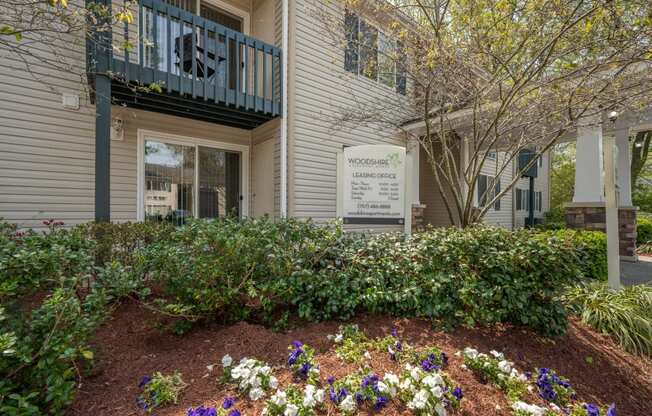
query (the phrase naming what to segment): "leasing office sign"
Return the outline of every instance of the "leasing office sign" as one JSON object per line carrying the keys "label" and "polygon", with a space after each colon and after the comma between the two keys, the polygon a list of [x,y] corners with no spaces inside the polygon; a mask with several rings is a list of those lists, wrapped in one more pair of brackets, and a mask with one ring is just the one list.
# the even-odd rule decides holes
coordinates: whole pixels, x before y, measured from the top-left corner
{"label": "leasing office sign", "polygon": [[406,153],[405,148],[391,145],[364,145],[345,148],[343,152],[342,171],[342,215],[345,224],[404,224],[405,216],[405,187]]}

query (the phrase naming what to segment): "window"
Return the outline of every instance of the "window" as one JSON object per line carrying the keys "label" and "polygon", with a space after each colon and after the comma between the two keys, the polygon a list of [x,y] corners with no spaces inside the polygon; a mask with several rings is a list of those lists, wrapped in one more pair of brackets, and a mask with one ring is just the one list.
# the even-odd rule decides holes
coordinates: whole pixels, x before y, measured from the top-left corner
{"label": "window", "polygon": [[541,212],[542,210],[542,192],[540,191],[536,192],[535,193],[535,210]]}
{"label": "window", "polygon": [[[499,178],[497,181],[495,177],[485,175],[479,175],[477,183],[477,200],[478,206],[483,207],[491,200],[497,195],[501,192],[501,184]],[[501,200],[499,197],[494,203],[493,209],[500,212],[501,206]],[[488,189],[493,183],[493,190]]]}
{"label": "window", "polygon": [[494,151],[491,151],[487,152],[487,159],[492,160],[496,160],[497,158],[497,153]]}
{"label": "window", "polygon": [[344,21],[346,44],[344,55],[344,69],[349,72],[364,76],[394,89],[401,94],[406,94],[406,75],[405,66],[396,62],[403,62],[405,57],[404,49],[401,43],[397,42],[378,30],[377,28],[355,14],[346,10]]}
{"label": "window", "polygon": [[241,176],[242,152],[219,149],[209,143],[206,145],[175,139],[146,138],[141,142],[143,153],[139,172],[143,181],[139,188],[141,209],[139,213],[139,219],[150,221],[168,221],[179,225],[184,223],[186,219],[193,217],[204,218],[216,218],[228,215],[241,216],[243,206],[241,194],[245,192],[241,184]]}

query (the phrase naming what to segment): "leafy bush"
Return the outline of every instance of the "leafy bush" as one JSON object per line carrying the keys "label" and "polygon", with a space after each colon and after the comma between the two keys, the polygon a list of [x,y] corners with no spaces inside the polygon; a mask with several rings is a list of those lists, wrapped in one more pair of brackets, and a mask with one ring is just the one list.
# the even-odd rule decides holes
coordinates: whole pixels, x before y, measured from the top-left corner
{"label": "leafy bush", "polygon": [[555,207],[544,213],[543,223],[536,227],[541,229],[550,230],[557,230],[566,228],[566,223],[564,211],[564,207]]}
{"label": "leafy bush", "polygon": [[652,355],[652,287],[644,285],[625,287],[618,291],[614,291],[603,283],[595,282],[569,287],[564,296],[564,300],[571,310],[578,314],[583,322],[598,331],[612,336],[628,351],[639,354]]}
{"label": "leafy bush", "polygon": [[347,318],[362,310],[396,315],[429,317],[449,325],[509,322],[556,334],[564,331],[566,323],[564,309],[556,299],[560,287],[581,275],[582,258],[570,239],[524,230],[513,232],[491,227],[436,229],[408,238],[401,234],[383,234],[364,237],[345,233],[338,224],[328,227],[295,220],[273,222],[267,219],[235,220],[229,218],[216,221],[195,221],[169,234],[166,240],[152,244],[138,254],[137,273],[162,284],[165,295],[154,303],[165,312],[190,320],[235,320],[273,317],[277,311],[295,311],[299,317],[311,320]]}
{"label": "leafy bush", "polygon": [[637,220],[637,245],[642,245],[648,243],[652,243],[652,220],[640,216]]}
{"label": "leafy bush", "polygon": [[606,281],[608,272],[607,265],[607,247],[606,234],[598,231],[584,231],[565,229],[564,230],[548,231],[544,232],[544,235],[564,240],[572,246],[577,256],[578,264],[584,277],[591,279],[604,280]]}

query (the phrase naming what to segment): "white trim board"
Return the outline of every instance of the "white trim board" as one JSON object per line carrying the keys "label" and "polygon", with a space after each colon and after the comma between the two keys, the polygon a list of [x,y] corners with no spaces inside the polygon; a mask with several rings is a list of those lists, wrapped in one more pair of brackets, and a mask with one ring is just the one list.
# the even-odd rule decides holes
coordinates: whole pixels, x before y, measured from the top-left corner
{"label": "white trim board", "polygon": [[[142,129],[137,129],[137,221],[144,221],[144,174],[145,170],[144,163],[144,144],[147,139],[156,140],[174,144],[200,146],[215,148],[227,151],[239,152],[241,154],[240,175],[240,192],[242,196],[240,211],[240,216],[243,218],[249,216],[249,191],[250,171],[249,167],[250,163],[250,149],[248,145],[241,145],[172,134]],[[199,195],[195,192],[195,198]],[[195,171],[197,176],[198,170]]]}

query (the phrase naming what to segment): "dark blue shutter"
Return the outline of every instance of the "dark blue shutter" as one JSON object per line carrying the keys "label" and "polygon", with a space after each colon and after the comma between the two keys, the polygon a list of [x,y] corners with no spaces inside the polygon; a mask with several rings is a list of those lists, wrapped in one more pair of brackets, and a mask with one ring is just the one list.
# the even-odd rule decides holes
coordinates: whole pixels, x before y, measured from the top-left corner
{"label": "dark blue shutter", "polygon": [[483,206],[485,205],[486,201],[487,181],[488,177],[485,175],[479,175],[477,185],[477,198],[478,206],[482,207]]}
{"label": "dark blue shutter", "polygon": [[344,62],[344,70],[358,74],[358,63],[359,59],[358,50],[359,39],[358,30],[358,15],[347,10],[345,12],[345,20],[344,24],[345,28],[346,44]]}
{"label": "dark blue shutter", "polygon": [[396,91],[401,94],[406,95],[406,77],[405,62],[407,58],[404,46],[402,42],[398,41],[397,44],[397,52],[396,75]]}
{"label": "dark blue shutter", "polygon": [[[500,178],[496,178],[495,180],[496,182],[494,188],[494,197],[500,193],[501,191],[501,187]],[[500,211],[501,207],[501,199],[499,198],[495,201],[494,208],[496,211]]]}

